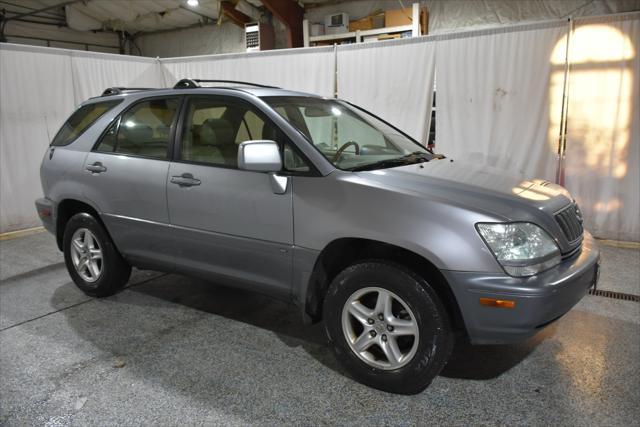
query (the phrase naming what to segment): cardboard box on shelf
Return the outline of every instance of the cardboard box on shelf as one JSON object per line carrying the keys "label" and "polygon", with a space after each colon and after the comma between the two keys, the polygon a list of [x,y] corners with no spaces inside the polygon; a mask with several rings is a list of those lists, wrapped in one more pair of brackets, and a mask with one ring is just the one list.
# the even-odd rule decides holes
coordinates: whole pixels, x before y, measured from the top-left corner
{"label": "cardboard box on shelf", "polygon": [[[392,27],[403,26],[412,24],[412,8],[388,10],[385,13],[385,27]],[[428,17],[429,15],[427,7],[420,8],[420,33],[424,35],[428,34]]]}
{"label": "cardboard box on shelf", "polygon": [[425,7],[420,9],[420,31],[421,35],[426,35],[428,34],[428,30],[429,14],[428,9]]}
{"label": "cardboard box on shelf", "polygon": [[373,28],[373,24],[371,18],[367,17],[359,20],[349,22],[349,31],[351,32],[359,30],[366,30],[371,29]]}
{"label": "cardboard box on shelf", "polygon": [[385,26],[385,15],[381,10],[380,12],[376,12],[368,16],[358,20],[351,21],[349,24],[349,31],[351,32],[359,30],[365,30],[381,28]]}
{"label": "cardboard box on shelf", "polygon": [[409,8],[397,9],[389,10],[385,11],[385,27],[392,27],[408,25],[412,25],[412,9],[410,6]]}
{"label": "cardboard box on shelf", "polygon": [[396,33],[394,34],[382,34],[378,36],[378,40],[382,41],[385,40],[399,39],[401,38],[401,34]]}

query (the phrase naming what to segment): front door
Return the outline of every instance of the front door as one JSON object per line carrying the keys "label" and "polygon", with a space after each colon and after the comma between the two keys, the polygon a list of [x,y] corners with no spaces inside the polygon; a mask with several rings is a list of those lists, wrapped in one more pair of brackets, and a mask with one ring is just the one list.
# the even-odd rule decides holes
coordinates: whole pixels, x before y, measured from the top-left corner
{"label": "front door", "polygon": [[174,250],[178,270],[212,279],[220,279],[220,283],[230,283],[271,294],[289,294],[291,286],[293,231],[292,193],[290,185],[285,194],[275,194],[266,173],[250,172],[237,169],[237,157],[238,145],[245,140],[274,138],[272,129],[263,115],[249,104],[239,100],[220,96],[191,97],[183,113],[183,125],[176,137],[177,148],[174,161],[170,165],[167,180],[167,192],[169,215],[177,241]]}

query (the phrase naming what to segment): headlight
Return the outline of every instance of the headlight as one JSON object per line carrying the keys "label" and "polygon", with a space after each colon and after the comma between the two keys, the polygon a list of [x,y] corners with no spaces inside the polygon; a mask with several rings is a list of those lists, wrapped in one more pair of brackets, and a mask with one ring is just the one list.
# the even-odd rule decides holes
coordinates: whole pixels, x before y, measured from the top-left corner
{"label": "headlight", "polygon": [[558,264],[561,260],[561,255],[558,247],[551,237],[543,230],[534,223],[477,223],[477,230],[506,272],[510,275],[518,277],[531,276],[546,270]]}

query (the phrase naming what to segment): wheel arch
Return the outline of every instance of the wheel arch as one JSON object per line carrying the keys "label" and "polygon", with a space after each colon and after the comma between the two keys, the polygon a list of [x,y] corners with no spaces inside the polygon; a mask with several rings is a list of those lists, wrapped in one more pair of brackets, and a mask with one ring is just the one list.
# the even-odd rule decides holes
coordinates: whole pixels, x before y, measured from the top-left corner
{"label": "wheel arch", "polygon": [[329,286],[333,279],[344,269],[355,262],[368,259],[381,259],[388,260],[407,267],[428,281],[439,297],[447,310],[455,330],[464,330],[464,324],[459,306],[454,294],[444,275],[440,271],[433,262],[423,256],[412,251],[392,244],[363,238],[339,238],[327,244],[317,257],[313,270],[306,285],[306,291],[304,299],[304,310],[305,318],[313,323],[321,320],[324,300]]}
{"label": "wheel arch", "polygon": [[70,218],[77,213],[85,212],[93,216],[101,225],[107,234],[111,239],[111,236],[99,213],[95,207],[85,201],[71,198],[67,198],[59,202],[56,209],[56,242],[58,247],[62,252],[63,248],[63,238],[66,225]]}

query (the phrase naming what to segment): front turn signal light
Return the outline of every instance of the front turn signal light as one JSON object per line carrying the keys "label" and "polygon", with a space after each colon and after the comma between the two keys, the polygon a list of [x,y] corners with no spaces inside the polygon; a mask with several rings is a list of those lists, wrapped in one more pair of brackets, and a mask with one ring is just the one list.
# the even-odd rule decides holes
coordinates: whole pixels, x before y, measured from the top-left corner
{"label": "front turn signal light", "polygon": [[515,308],[515,301],[511,300],[504,300],[492,298],[480,298],[480,304],[484,306],[500,308],[504,308],[511,309]]}

